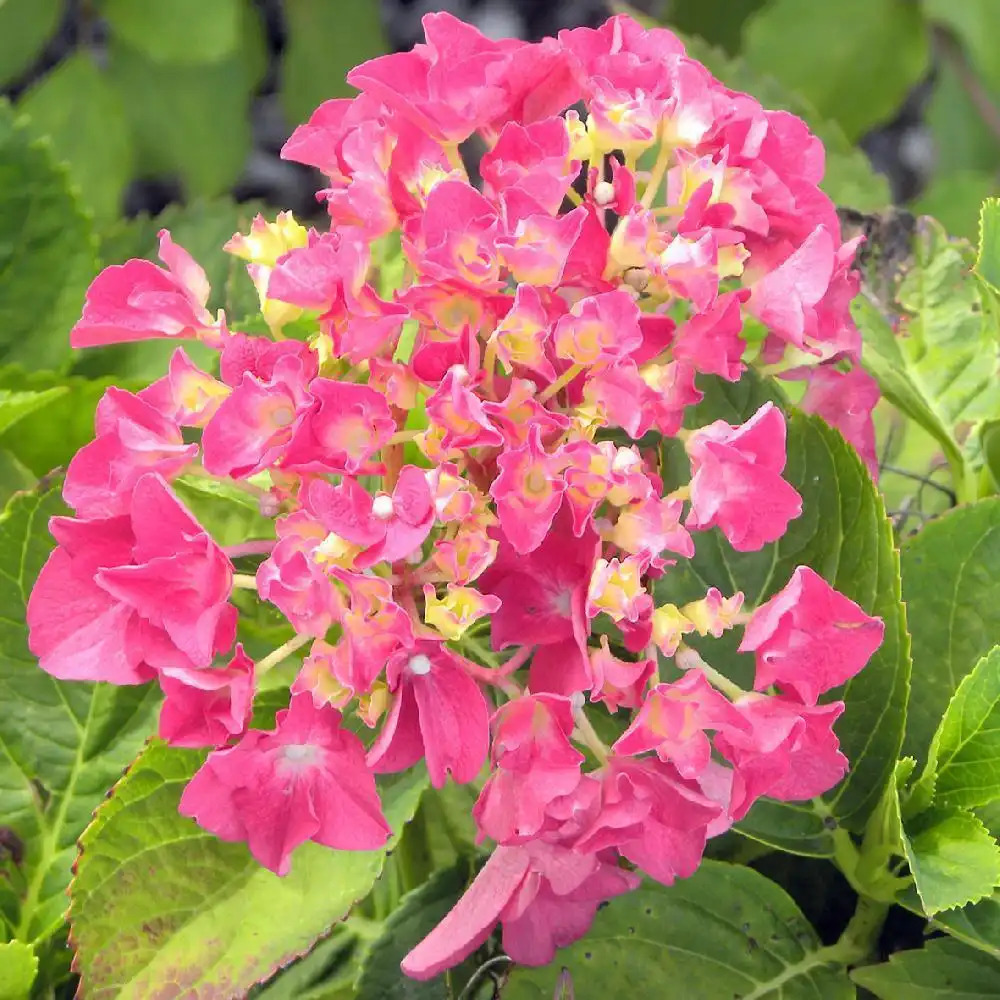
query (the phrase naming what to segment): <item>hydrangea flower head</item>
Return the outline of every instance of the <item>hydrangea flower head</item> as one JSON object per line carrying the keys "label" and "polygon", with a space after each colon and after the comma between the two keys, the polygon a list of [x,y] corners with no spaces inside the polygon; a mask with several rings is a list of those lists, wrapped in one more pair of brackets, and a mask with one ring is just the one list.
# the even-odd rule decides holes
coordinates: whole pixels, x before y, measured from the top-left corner
{"label": "hydrangea flower head", "polygon": [[[507,955],[538,965],[586,931],[601,902],[637,887],[641,872],[666,884],[695,872],[708,840],[742,818],[762,795],[790,801],[824,794],[847,769],[833,727],[844,703],[820,699],[860,671],[882,641],[882,623],[804,566],[755,608],[717,579],[675,606],[655,592],[705,545],[753,553],[779,540],[802,511],[802,499],[786,477],[786,425],[781,406],[769,402],[740,422],[702,420],[696,408],[712,378],[735,382],[752,366],[805,385],[803,406],[836,424],[870,463],[875,388],[859,367],[859,338],[847,306],[858,285],[833,205],[821,191],[823,148],[801,121],[724,87],[665,29],[646,30],[624,15],[535,44],[491,39],[446,13],[425,17],[426,43],[364,63],[348,75],[359,96],[325,102],[288,140],[282,155],[322,171],[329,229],[258,217],[225,248],[248,265],[262,315],[244,330],[208,310],[211,292],[201,268],[163,232],[159,265],[140,260],[107,269],[94,280],[70,340],[78,348],[156,338],[197,340],[218,352],[218,366],[197,367],[179,347],[162,379],[136,395],[112,387],[98,407],[95,438],[69,464],[63,494],[76,515],[52,520],[56,545],[27,606],[31,646],[43,669],[60,678],[135,684],[156,680],[165,693],[160,738],[211,750],[181,797],[181,812],[224,840],[245,842],[261,864],[282,876],[306,840],[338,850],[377,850],[390,836],[375,777],[426,763],[431,785],[476,784],[475,824],[494,852],[457,906],[402,962],[407,974],[426,979],[469,956],[500,925]],[[224,550],[179,500],[176,482],[194,477],[240,494],[274,525]],[[286,621],[288,640],[253,663],[238,643],[238,609],[256,598]],[[249,723],[259,680],[280,662],[290,701],[269,730]],[[752,692],[711,666],[713,642],[726,635],[757,663]],[[477,171],[464,158],[473,145],[484,149]],[[667,452],[690,463],[686,482]]]}

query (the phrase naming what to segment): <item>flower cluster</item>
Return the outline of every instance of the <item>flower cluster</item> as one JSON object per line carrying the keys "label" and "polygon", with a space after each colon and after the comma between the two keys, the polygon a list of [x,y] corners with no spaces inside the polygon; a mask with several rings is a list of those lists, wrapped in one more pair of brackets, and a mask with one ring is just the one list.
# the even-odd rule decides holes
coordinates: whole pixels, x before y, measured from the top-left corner
{"label": "flower cluster", "polygon": [[[818,699],[861,669],[882,640],[882,625],[805,566],[759,608],[714,588],[682,607],[657,602],[655,582],[694,554],[697,535],[714,528],[741,553],[775,542],[802,510],[799,494],[785,479],[785,418],[769,403],[741,425],[683,426],[701,396],[700,375],[736,381],[750,362],[808,384],[802,403],[838,425],[870,461],[872,385],[857,365],[859,342],[847,308],[857,283],[832,203],[818,190],[824,151],[800,120],[722,87],[666,30],[644,30],[625,16],[535,44],[490,40],[446,13],[425,17],[426,45],[364,63],[348,76],[361,95],[325,103],[288,141],[283,155],[324,172],[330,231],[306,230],[286,213],[234,236],[225,249],[246,260],[262,306],[257,326],[240,333],[205,308],[211,294],[203,270],[162,232],[159,266],[135,259],[96,277],[71,340],[76,348],[154,338],[197,340],[219,352],[217,374],[199,369],[179,346],[164,377],[137,395],[111,388],[97,409],[96,436],[68,466],[63,495],[76,515],[52,520],[57,543],[28,604],[31,648],[51,675],[130,685],[156,679],[164,693],[159,735],[173,745],[211,749],[181,798],[181,811],[224,840],[245,841],[259,862],[281,875],[304,840],[347,850],[379,849],[390,836],[374,778],[425,762],[432,783],[481,782],[473,820],[495,849],[462,901],[402,963],[409,974],[426,978],[464,958],[502,922],[505,951],[518,962],[543,963],[586,930],[600,902],[637,886],[636,869],[667,884],[696,870],[707,840],[741,819],[760,796],[805,800],[834,786],[848,767],[831,727],[844,705]],[[190,475],[213,477],[256,498],[274,533],[224,550],[183,506],[171,482]],[[239,643],[233,589],[244,587],[278,608],[295,635],[255,664]],[[261,675],[309,646],[273,729],[248,728]],[[705,640],[736,629],[757,666],[752,691],[744,691],[704,660]],[[677,437],[690,460],[690,482],[665,494],[659,437]],[[473,140],[484,150],[473,185],[461,156]],[[379,280],[396,247],[397,287]]]}

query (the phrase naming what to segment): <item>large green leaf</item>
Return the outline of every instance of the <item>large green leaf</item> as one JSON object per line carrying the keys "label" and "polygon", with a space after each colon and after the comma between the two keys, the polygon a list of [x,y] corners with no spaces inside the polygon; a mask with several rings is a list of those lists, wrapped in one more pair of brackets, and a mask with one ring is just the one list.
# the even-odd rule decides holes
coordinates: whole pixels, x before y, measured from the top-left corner
{"label": "large green leaf", "polygon": [[818,4],[811,0],[773,0],[747,20],[743,34],[745,58],[760,71],[773,73],[783,84],[810,100],[824,117],[838,121],[851,140],[858,140],[869,128],[892,117],[911,88],[925,75],[929,62],[928,38],[918,5],[891,0],[841,0],[836,4]]}
{"label": "large green leaf", "polygon": [[979,901],[991,895],[995,886],[1000,885],[1000,849],[980,820],[969,812],[958,809],[932,809],[908,823],[903,845],[915,886],[925,912],[929,915]]}
{"label": "large green leaf", "polygon": [[996,960],[1000,960],[1000,889],[988,898],[971,905],[938,914],[934,917],[934,924],[958,939],[993,956]]}
{"label": "large green leaf", "polygon": [[0,363],[18,363],[29,369],[62,368],[70,359],[68,332],[78,316],[84,293],[96,267],[94,242],[89,223],[73,196],[65,170],[55,163],[49,146],[34,137],[25,123],[16,121],[10,107],[0,100]]}
{"label": "large green leaf", "polygon": [[345,81],[346,74],[354,66],[388,50],[382,30],[378,4],[370,2],[332,4],[325,0],[286,0],[283,8],[289,37],[283,60],[281,97],[288,120],[293,123],[304,121],[321,102],[334,97],[353,96],[356,92]]}
{"label": "large green leaf", "polygon": [[[656,587],[656,600],[680,604],[703,596],[710,585],[744,592],[747,604],[759,604],[785,585],[797,565],[809,565],[871,614],[884,618],[885,640],[865,669],[838,692],[848,707],[835,727],[852,768],[843,781],[824,798],[834,820],[860,832],[892,775],[903,733],[910,669],[905,609],[900,599],[898,557],[881,499],[861,461],[838,433],[817,418],[795,413],[789,419],[785,477],[803,497],[803,512],[779,542],[754,553],[735,553],[717,532],[696,535],[696,557],[669,570]],[[833,839],[828,818],[811,803],[780,803],[763,800],[753,808],[740,829],[759,840],[799,853],[833,855]],[[746,390],[755,383],[748,377],[736,386],[722,388],[719,382],[705,399],[711,410],[698,415],[699,424],[719,416],[733,423],[745,419],[762,403],[763,390]],[[737,636],[730,635],[700,645],[707,661],[747,689],[752,684],[754,657],[736,652]]]}
{"label": "large green leaf", "polygon": [[931,745],[925,777],[935,803],[941,806],[976,807],[1000,800],[1000,646],[996,646],[963,680],[949,704]]}
{"label": "large green leaf", "polygon": [[1000,640],[1000,580],[995,569],[1000,563],[1000,499],[991,498],[948,512],[908,540],[901,552],[903,595],[907,605],[912,640],[913,674],[903,752],[924,762],[942,716],[964,677]]}
{"label": "large green leaf", "polygon": [[692,877],[667,888],[648,881],[634,892],[613,900],[598,913],[586,937],[558,953],[555,962],[542,969],[515,968],[502,994],[503,1000],[551,1000],[561,968],[569,969],[577,1000],[605,1000],[609,997],[666,997],[665,984],[675,984],[685,1000],[718,1000],[735,996],[747,1000],[847,1000],[855,995],[844,970],[825,955],[814,931],[788,895],[774,883],[749,868],[706,860]]}
{"label": "large green leaf", "polygon": [[960,428],[968,432],[968,425],[1000,415],[1000,381],[997,377],[997,342],[995,322],[984,309],[979,288],[968,274],[967,246],[950,241],[938,223],[921,218],[914,246],[915,261],[896,291],[896,304],[902,313],[898,329],[893,329],[877,304],[863,297],[855,300],[854,313],[863,334],[863,363],[879,382],[885,396],[938,440],[953,470],[956,490],[965,500],[972,495],[958,436]]}
{"label": "large green leaf", "polygon": [[0,996],[6,1000],[26,1000],[30,993],[38,971],[38,959],[31,947],[19,941],[0,943]]}
{"label": "large green leaf", "polygon": [[56,490],[43,495],[20,495],[14,499],[0,521],[0,703],[0,798],[3,802],[3,823],[23,846],[23,859],[9,868],[6,878],[0,878],[0,916],[24,941],[42,940],[59,926],[66,907],[65,892],[78,838],[91,814],[151,730],[156,691],[143,687],[116,688],[105,685],[59,682],[41,671],[28,651],[25,606],[31,586],[52,545],[47,529],[48,517],[63,510]]}
{"label": "large green leaf", "polygon": [[241,7],[245,0],[173,0],[169,3],[136,3],[132,0],[101,0],[101,11],[113,33],[157,62],[186,64],[219,61],[231,53],[239,43]]}
{"label": "large green leaf", "polygon": [[66,59],[25,93],[18,108],[29,116],[33,130],[39,135],[50,136],[55,157],[66,162],[72,181],[79,187],[82,201],[99,222],[111,221],[121,212],[122,194],[132,174],[132,144],[120,97],[87,53],[79,52]]}
{"label": "large green leaf", "polygon": [[895,953],[887,963],[856,968],[850,973],[853,980],[882,1000],[990,1000],[1000,997],[1000,963],[958,941],[941,938],[926,942],[925,948]]}
{"label": "large green leaf", "polygon": [[[144,1000],[165,983],[174,983],[189,996],[242,996],[249,987],[305,951],[371,889],[383,867],[387,850],[343,853],[308,842],[296,850],[289,875],[281,879],[257,864],[243,844],[223,843],[176,812],[181,792],[203,758],[199,752],[178,750],[154,743],[143,752],[84,833],[71,895],[71,922],[83,988],[89,1000]],[[414,813],[427,780],[422,767],[379,784],[387,818],[397,834]]]}
{"label": "large green leaf", "polygon": [[1000,67],[997,63],[996,52],[1000,45],[1000,23],[997,18],[997,10],[994,0],[962,0],[958,3],[947,0],[921,0],[927,18],[952,30],[964,46],[976,70],[988,86],[1000,91]]}
{"label": "large green leaf", "polygon": [[422,885],[406,895],[385,923],[381,935],[371,944],[363,958],[361,969],[356,985],[357,1000],[446,1000],[461,990],[466,976],[452,973],[423,982],[408,979],[400,970],[400,962],[440,921],[454,905],[467,887],[473,874],[470,864],[466,861],[438,872]]}
{"label": "large green leaf", "polygon": [[58,25],[63,6],[62,0],[4,0],[0,5],[0,86],[7,84],[29,67]]}
{"label": "large green leaf", "polygon": [[141,173],[179,177],[189,195],[216,196],[229,189],[241,173],[250,145],[250,103],[260,69],[261,31],[250,6],[241,18],[240,44],[219,61],[188,64],[159,63],[123,39],[113,39],[109,51],[108,76],[118,90],[133,131]]}
{"label": "large green leaf", "polygon": [[53,392],[46,402],[43,413],[0,432],[0,448],[6,449],[17,461],[40,477],[67,463],[81,446],[94,437],[93,419],[96,405],[109,384],[116,384],[127,389],[134,389],[136,384],[118,379],[89,380],[78,377],[65,377],[49,372],[26,372],[16,366],[0,367],[0,391],[28,390],[43,393]]}
{"label": "large green leaf", "polygon": [[990,285],[996,293],[1000,295],[1000,198],[989,198],[982,204],[980,212],[978,250],[976,265],[976,270],[980,277]]}
{"label": "large green leaf", "polygon": [[66,388],[62,386],[53,386],[52,388],[36,391],[13,391],[0,388],[0,436],[12,426],[33,413],[44,408],[53,401],[66,393]]}

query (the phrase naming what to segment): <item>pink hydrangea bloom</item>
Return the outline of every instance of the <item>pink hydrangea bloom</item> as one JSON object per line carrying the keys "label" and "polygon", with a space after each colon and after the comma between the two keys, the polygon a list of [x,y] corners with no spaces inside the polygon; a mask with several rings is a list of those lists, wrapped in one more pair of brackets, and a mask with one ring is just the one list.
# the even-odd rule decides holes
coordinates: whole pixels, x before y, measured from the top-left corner
{"label": "pink hydrangea bloom", "polygon": [[403,958],[402,970],[412,978],[427,979],[460,962],[486,941],[497,922],[503,923],[503,947],[506,954],[521,965],[544,965],[551,961],[557,949],[575,941],[588,931],[600,902],[636,888],[640,878],[616,865],[610,852],[599,855],[538,841],[524,846],[499,846],[494,852],[463,897],[430,934]]}
{"label": "pink hydrangea bloom", "polygon": [[482,839],[485,835],[501,844],[524,843],[534,838],[546,823],[549,803],[573,792],[580,780],[583,755],[571,745],[570,738],[574,725],[570,699],[547,694],[535,694],[522,697],[501,707],[494,716],[491,761],[495,769],[485,785],[472,811]]}
{"label": "pink hydrangea bloom", "polygon": [[839,749],[839,742],[832,729],[833,723],[845,709],[842,702],[809,706],[788,698],[755,694],[742,699],[734,706],[751,726],[747,731],[731,728],[716,734],[713,745],[734,766],[734,772],[729,812],[734,822],[744,817],[755,800],[764,795],[784,801],[806,800],[822,794],[834,786],[846,772],[849,763]]}
{"label": "pink hydrangea bloom", "polygon": [[254,690],[254,665],[238,642],[233,659],[223,668],[197,668],[165,665],[159,669],[159,682],[165,698],[159,716],[159,737],[172,745],[184,747],[216,747],[243,733],[250,719]]}
{"label": "pink hydrangea bloom", "polygon": [[228,602],[232,584],[232,564],[157,474],[146,474],[133,487],[128,515],[90,521],[63,517],[52,518],[50,529],[59,543],[41,571],[28,602],[29,645],[44,670],[61,679],[105,680],[120,684],[140,683],[153,678],[155,668],[166,665],[207,667],[215,655],[230,649],[235,635],[236,611]]}
{"label": "pink hydrangea bloom", "polygon": [[463,665],[463,659],[436,642],[419,641],[412,648],[392,654],[387,664],[387,681],[395,696],[382,730],[368,754],[369,764],[376,773],[403,770],[425,757],[432,784],[442,788],[450,774],[457,783],[471,782],[478,774],[487,756],[489,741],[489,711],[482,693]]}
{"label": "pink hydrangea bloom", "polygon": [[[770,402],[742,424],[699,422],[714,380],[738,381],[747,367],[806,383],[802,406],[839,427],[874,467],[871,412],[878,391],[860,368],[860,337],[849,310],[860,280],[822,181],[823,146],[801,121],[723,86],[665,29],[646,30],[626,15],[536,43],[491,39],[446,13],[425,17],[426,45],[369,61],[349,74],[359,96],[326,102],[289,138],[282,155],[322,171],[329,227],[306,229],[288,213],[257,219],[223,248],[245,262],[261,306],[248,334],[207,313],[208,285],[199,267],[163,234],[163,269],[143,260],[108,269],[93,282],[72,342],[79,346],[161,337],[194,338],[218,352],[218,379],[176,350],[166,375],[135,396],[112,388],[98,409],[95,438],[70,464],[64,494],[79,516],[52,521],[57,543],[27,606],[31,647],[54,676],[128,684],[157,679],[166,694],[160,732],[174,744],[216,746],[185,792],[181,808],[223,839],[246,842],[263,865],[284,874],[295,846],[308,839],[340,849],[377,849],[389,836],[371,775],[426,763],[432,783],[482,782],[474,813],[480,834],[499,845],[464,898],[402,965],[424,979],[469,955],[501,922],[504,948],[514,960],[537,965],[586,931],[600,902],[635,887],[641,870],[666,883],[694,872],[709,838],[731,827],[762,795],[790,801],[824,793],[847,768],[831,726],[842,705],[815,705],[820,695],[855,675],[881,640],[882,626],[804,567],[764,606],[746,611],[726,580],[706,579],[687,604],[654,603],[658,580],[691,580],[696,547],[724,545],[748,553],[781,539],[803,503],[786,478],[785,418]],[[231,538],[236,520],[206,520],[227,534],[224,551],[180,504],[166,483],[179,476],[256,511],[254,537]],[[253,665],[241,649],[226,663],[236,632],[235,585],[241,610],[266,601],[285,617],[295,634]],[[247,731],[257,673],[282,684],[299,648],[309,648],[273,731]],[[752,693],[712,666],[714,642],[739,628],[758,665]],[[349,730],[362,725],[373,732],[368,752]],[[471,177],[463,158],[480,149],[479,177]]]}
{"label": "pink hydrangea bloom", "polygon": [[310,695],[295,695],[287,709],[278,713],[273,731],[250,730],[235,746],[213,751],[183,791],[179,808],[182,815],[189,816],[224,841],[245,841],[254,857],[264,866],[282,876],[290,871],[292,850],[308,840],[339,850],[370,850],[383,846],[391,832],[384,818],[372,774],[365,765],[363,747],[358,737],[342,727],[340,712],[328,706],[316,707]]}
{"label": "pink hydrangea bloom", "polygon": [[220,328],[206,309],[210,289],[204,272],[182,248],[173,243],[168,232],[161,229],[159,236],[159,256],[167,266],[166,271],[148,261],[135,259],[106,268],[93,281],[88,289],[83,315],[70,332],[70,342],[75,349],[158,338],[205,338],[213,342],[220,334]]}
{"label": "pink hydrangea bloom", "polygon": [[697,530],[718,526],[736,551],[753,551],[782,536],[789,521],[801,514],[801,497],[781,476],[785,463],[785,423],[781,412],[771,403],[766,403],[743,425],[735,426],[720,420],[696,432],[686,444],[692,461],[691,510],[686,522],[687,527]]}
{"label": "pink hydrangea bloom", "polygon": [[799,566],[783,589],[753,612],[739,648],[740,652],[754,652],[757,666],[754,687],[760,691],[777,684],[785,693],[792,692],[808,705],[815,705],[820,694],[844,683],[860,671],[882,643],[885,628],[881,619],[869,616],[854,602],[838,592],[809,567]]}

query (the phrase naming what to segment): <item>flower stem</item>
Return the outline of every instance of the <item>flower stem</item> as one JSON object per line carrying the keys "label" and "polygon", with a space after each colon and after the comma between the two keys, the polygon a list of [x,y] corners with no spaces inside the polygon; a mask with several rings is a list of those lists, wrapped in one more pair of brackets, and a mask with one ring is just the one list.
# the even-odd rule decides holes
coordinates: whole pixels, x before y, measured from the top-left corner
{"label": "flower stem", "polygon": [[701,670],[713,687],[725,694],[734,701],[748,693],[706,662],[697,651],[683,643],[680,643],[675,654],[675,661],[678,667],[685,670],[696,669]]}
{"label": "flower stem", "polygon": [[254,575],[250,574],[234,573],[232,580],[234,588],[252,590],[256,591],[257,587],[256,579]]}
{"label": "flower stem", "polygon": [[543,403],[553,396],[565,387],[584,370],[585,366],[579,363],[574,363],[553,382],[537,396],[537,401]]}
{"label": "flower stem", "polygon": [[579,740],[590,749],[601,764],[606,764],[609,756],[609,749],[600,738],[586,714],[584,706],[574,707],[574,719],[576,726],[574,734]]}
{"label": "flower stem", "polygon": [[668,167],[673,150],[669,144],[663,143],[653,167],[646,187],[641,198],[641,205],[648,210],[651,206]]}
{"label": "flower stem", "polygon": [[255,669],[256,676],[260,676],[289,657],[295,651],[313,639],[313,637],[305,634],[297,634],[277,648],[257,663]]}

